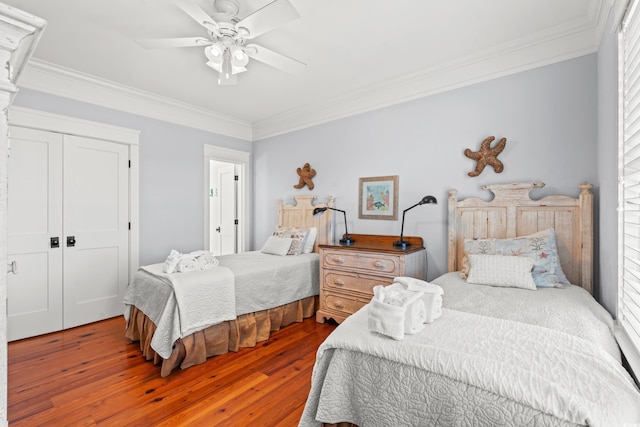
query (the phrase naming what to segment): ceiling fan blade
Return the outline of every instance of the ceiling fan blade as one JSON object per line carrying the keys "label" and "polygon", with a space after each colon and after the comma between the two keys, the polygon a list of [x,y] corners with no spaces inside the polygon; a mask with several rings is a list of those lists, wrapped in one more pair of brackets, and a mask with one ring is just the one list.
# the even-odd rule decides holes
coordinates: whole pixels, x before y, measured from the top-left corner
{"label": "ceiling fan blade", "polygon": [[182,10],[199,24],[205,28],[209,30],[217,30],[219,27],[215,20],[211,17],[201,8],[196,3],[191,0],[174,0],[175,4]]}
{"label": "ceiling fan blade", "polygon": [[236,24],[236,28],[244,28],[248,30],[250,35],[245,38],[254,38],[262,34],[294,20],[300,18],[299,14],[292,4],[287,0],[275,0],[245,18]]}
{"label": "ceiling fan blade", "polygon": [[252,58],[264,63],[294,75],[300,73],[306,66],[306,64],[283,55],[266,48],[253,44],[246,45],[246,53]]}
{"label": "ceiling fan blade", "polygon": [[134,41],[143,48],[152,49],[169,48],[190,47],[194,47],[212,45],[212,41],[202,37],[183,37],[181,38],[168,38],[158,39],[136,40]]}

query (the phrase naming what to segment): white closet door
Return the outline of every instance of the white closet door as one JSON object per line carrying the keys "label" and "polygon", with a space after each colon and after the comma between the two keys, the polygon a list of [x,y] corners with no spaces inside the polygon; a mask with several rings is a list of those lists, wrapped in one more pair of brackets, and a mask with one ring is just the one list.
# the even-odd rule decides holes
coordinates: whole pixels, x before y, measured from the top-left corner
{"label": "white closet door", "polygon": [[[16,262],[17,274],[8,274],[8,341],[55,331],[62,329],[62,260],[63,256],[62,235],[62,195],[63,135],[42,131],[10,127],[11,149],[8,164],[8,262]],[[51,248],[51,238],[59,238],[60,247]]]}
{"label": "white closet door", "polygon": [[123,314],[123,296],[128,284],[128,146],[83,137],[65,136],[64,161],[64,242],[64,297],[64,329]]}

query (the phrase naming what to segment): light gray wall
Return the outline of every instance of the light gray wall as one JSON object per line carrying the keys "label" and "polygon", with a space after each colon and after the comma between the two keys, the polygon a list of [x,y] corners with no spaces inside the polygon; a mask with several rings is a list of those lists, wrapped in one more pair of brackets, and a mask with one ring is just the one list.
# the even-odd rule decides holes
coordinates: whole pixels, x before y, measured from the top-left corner
{"label": "light gray wall", "polygon": [[14,105],[140,130],[140,265],[163,262],[172,248],[183,252],[202,249],[204,241],[204,202],[208,189],[204,189],[203,143],[250,152],[253,145],[249,142],[164,122],[22,88],[16,97]]}
{"label": "light gray wall", "polygon": [[608,311],[615,316],[617,304],[617,185],[617,141],[618,103],[617,36],[610,33],[612,14],[610,15],[597,56],[598,96],[598,135],[597,148],[598,156],[597,165],[598,177],[600,185],[599,218],[599,264],[599,280],[600,286],[596,296]]}
{"label": "light gray wall", "polygon": [[[489,196],[480,189],[482,184],[543,181],[547,187],[533,192],[534,197],[559,192],[577,197],[579,184],[587,180],[597,186],[597,58],[594,54],[367,113],[260,141],[254,143],[254,248],[260,248],[274,227],[276,219],[275,201],[280,197],[288,199],[297,194],[313,194],[322,199],[329,195],[336,196],[336,207],[347,211],[348,228],[351,233],[399,235],[402,210],[412,205],[428,194],[436,196],[440,204],[419,206],[407,213],[404,234],[423,236],[429,255],[429,279],[447,271],[447,195],[449,189],[456,188],[461,196]],[[357,219],[359,177],[399,175],[399,221]],[[490,135],[507,138],[506,148],[499,157],[505,165],[504,172],[497,175],[490,166],[477,178],[468,177],[467,173],[475,168],[475,162],[462,155],[465,148],[476,151],[483,139]],[[297,181],[296,168],[301,166],[308,161],[317,172],[314,191],[293,189]],[[336,236],[344,232],[343,219],[336,220]]]}

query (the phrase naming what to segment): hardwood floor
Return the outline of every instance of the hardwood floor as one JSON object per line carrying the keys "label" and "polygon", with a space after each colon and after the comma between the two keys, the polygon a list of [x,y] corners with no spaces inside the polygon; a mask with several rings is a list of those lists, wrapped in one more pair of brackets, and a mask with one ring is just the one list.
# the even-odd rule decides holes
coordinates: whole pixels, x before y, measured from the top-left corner
{"label": "hardwood floor", "polygon": [[160,377],[160,367],[144,360],[138,346],[124,337],[125,323],[122,316],[65,331],[8,343],[8,417],[11,426],[161,426],[192,425],[217,426],[296,426],[302,413],[308,392],[317,348],[336,326],[332,323],[318,324],[313,317],[274,332],[270,338],[257,346],[208,359],[206,363],[183,370],[177,370],[164,379]]}

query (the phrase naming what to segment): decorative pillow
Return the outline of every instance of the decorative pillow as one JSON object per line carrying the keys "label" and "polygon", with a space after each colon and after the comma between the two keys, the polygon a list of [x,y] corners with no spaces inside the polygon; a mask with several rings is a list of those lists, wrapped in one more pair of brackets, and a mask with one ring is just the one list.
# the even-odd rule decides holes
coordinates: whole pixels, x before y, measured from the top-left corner
{"label": "decorative pillow", "polygon": [[503,287],[512,287],[533,290],[537,290],[532,274],[532,270],[534,266],[534,261],[527,257],[495,255],[489,255],[469,254],[470,268],[467,279],[467,283],[479,284]]}
{"label": "decorative pillow", "polygon": [[311,227],[308,234],[304,244],[303,253],[307,254],[308,253],[312,253],[314,249],[315,244],[317,237],[317,233],[318,231],[316,227]]}
{"label": "decorative pillow", "polygon": [[464,244],[465,257],[463,257],[460,277],[466,280],[469,270],[468,254],[502,255],[507,255],[531,258],[534,262],[533,277],[537,287],[562,287],[562,283],[569,283],[561,268],[560,262],[556,246],[555,232],[552,228],[531,235],[508,239],[465,239]]}
{"label": "decorative pillow", "polygon": [[265,244],[261,250],[262,253],[284,256],[287,255],[292,245],[293,239],[288,237],[269,236]]}
{"label": "decorative pillow", "polygon": [[310,230],[306,228],[284,227],[277,227],[275,231],[273,232],[273,236],[281,237],[290,238],[292,239],[292,243],[288,253],[288,255],[298,255],[302,253],[304,248],[306,238]]}

